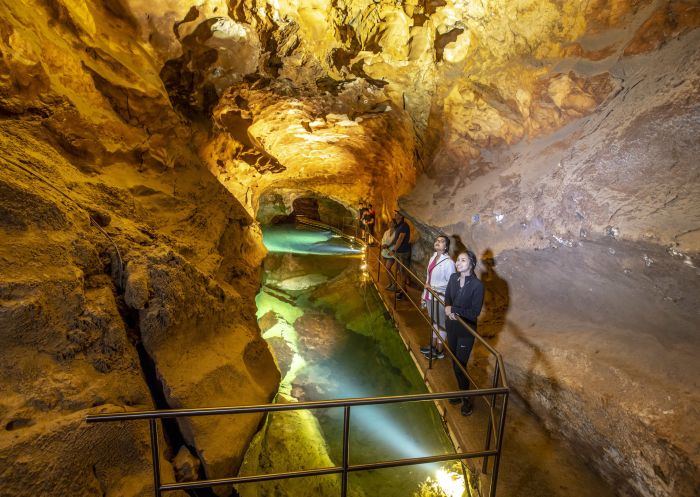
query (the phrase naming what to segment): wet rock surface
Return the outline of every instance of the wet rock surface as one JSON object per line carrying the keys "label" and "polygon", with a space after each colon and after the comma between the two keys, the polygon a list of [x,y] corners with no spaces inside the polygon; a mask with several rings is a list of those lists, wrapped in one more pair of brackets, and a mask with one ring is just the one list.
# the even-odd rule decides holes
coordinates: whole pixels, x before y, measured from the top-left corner
{"label": "wet rock surface", "polygon": [[[269,401],[279,375],[256,327],[253,303],[263,251],[255,219],[274,221],[292,214],[299,199],[314,199],[329,219],[353,213],[361,197],[373,202],[382,223],[399,204],[422,234],[413,251],[419,264],[432,252],[426,239],[442,230],[481,256],[488,293],[481,328],[505,354],[518,392],[553,431],[563,435],[625,495],[697,495],[700,460],[696,433],[698,324],[699,179],[698,172],[700,10],[693,1],[535,2],[527,0],[475,2],[303,1],[101,2],[0,0],[0,235],[0,318],[3,350],[2,457],[9,458],[2,480],[12,495],[23,495],[20,473],[41,475],[36,488],[57,495],[138,494],[147,463],[145,446],[117,472],[122,452],[100,466],[95,453],[78,450],[91,432],[73,428],[60,471],[30,448],[40,439],[60,440],[68,422],[101,405],[107,410]],[[235,426],[202,418],[181,424],[180,435],[198,452],[208,476],[223,476],[235,467],[258,422],[252,417]],[[291,271],[274,291],[286,300],[327,281],[301,278]],[[216,441],[220,429],[239,439],[239,445]],[[282,370],[291,371],[293,351],[280,354]],[[153,361],[153,378],[142,376],[143,360]],[[51,441],[45,454],[55,453],[60,445]],[[546,359],[552,367],[534,367]]]}

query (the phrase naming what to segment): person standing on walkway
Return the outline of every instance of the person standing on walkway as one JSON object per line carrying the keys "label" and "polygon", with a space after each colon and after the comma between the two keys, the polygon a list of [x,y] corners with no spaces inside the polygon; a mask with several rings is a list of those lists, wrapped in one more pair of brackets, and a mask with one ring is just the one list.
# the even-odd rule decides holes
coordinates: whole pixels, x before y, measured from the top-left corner
{"label": "person standing on walkway", "polygon": [[372,204],[368,204],[368,207],[364,214],[362,221],[365,230],[371,237],[367,237],[367,241],[371,244],[374,243],[374,230],[376,218],[376,212],[373,208]]}
{"label": "person standing on walkway", "polygon": [[364,219],[365,215],[368,210],[364,201],[365,200],[359,200],[358,221],[358,230],[360,233],[360,237],[363,241],[365,237],[364,234],[365,227],[364,224]]}
{"label": "person standing on walkway", "polygon": [[396,275],[396,285],[392,282],[386,289],[398,292],[397,299],[401,300],[405,291],[405,280],[407,276],[405,272],[404,267],[408,268],[410,261],[410,227],[405,221],[404,217],[399,211],[395,211],[394,218],[396,225],[390,253],[399,264],[397,264]]}
{"label": "person standing on walkway", "polygon": [[[445,308],[448,345],[458,362],[453,362],[453,367],[460,391],[470,389],[469,380],[460,367],[460,365],[466,370],[469,357],[472,350],[475,338],[457,319],[458,317],[465,321],[476,333],[477,327],[477,319],[482,309],[484,297],[484,286],[474,273],[477,260],[474,253],[468,250],[459,254],[456,263],[457,272],[451,275],[445,293]],[[471,397],[449,399],[452,404],[462,403],[461,411],[462,415],[467,416],[471,415],[473,408]]]}
{"label": "person standing on walkway", "polygon": [[[440,359],[444,358],[443,343],[447,336],[445,328],[445,309],[442,303],[433,298],[433,294],[429,290],[437,293],[440,298],[444,299],[445,291],[451,275],[456,271],[455,264],[449,256],[450,240],[447,235],[438,235],[433,243],[435,251],[427,266],[427,275],[421,300],[428,313],[435,330],[432,335],[432,346],[421,347],[421,352],[428,357],[432,353],[434,358]],[[438,340],[438,332],[443,340]]]}
{"label": "person standing on walkway", "polygon": [[395,226],[395,221],[392,219],[389,224],[388,229],[384,233],[381,242],[381,253],[382,261],[384,265],[389,272],[394,263],[394,259],[392,255],[390,255],[390,248],[394,238]]}

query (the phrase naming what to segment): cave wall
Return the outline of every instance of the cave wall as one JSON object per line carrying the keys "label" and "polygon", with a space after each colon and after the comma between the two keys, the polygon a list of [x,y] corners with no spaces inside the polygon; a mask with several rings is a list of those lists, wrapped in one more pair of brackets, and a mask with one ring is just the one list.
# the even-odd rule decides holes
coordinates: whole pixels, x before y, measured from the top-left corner
{"label": "cave wall", "polygon": [[[615,37],[598,34],[610,56],[597,62],[578,57],[558,61],[551,71],[570,70],[569,76],[605,79],[605,95],[591,112],[580,117],[569,116],[566,123],[552,131],[520,140],[495,140],[468,163],[454,164],[466,144],[442,144],[433,160],[433,167],[418,178],[416,188],[399,202],[427,240],[442,231],[476,252],[481,260],[478,271],[487,288],[486,304],[480,320],[480,332],[488,335],[504,357],[513,388],[552,432],[570,441],[580,455],[614,485],[620,495],[698,495],[700,453],[696,425],[699,401],[697,389],[700,309],[698,276],[700,173],[698,160],[699,142],[700,34],[696,28],[676,37],[664,16],[679,6],[651,4],[628,17],[631,26]],[[426,242],[420,242],[415,258],[419,267],[427,255]],[[697,8],[693,17],[686,14],[677,19],[697,22]]]}
{"label": "cave wall", "polygon": [[[87,413],[259,403],[268,402],[276,391],[280,374],[255,322],[254,296],[258,286],[260,261],[264,255],[260,231],[239,203],[216,180],[196,154],[197,128],[174,109],[159,73],[163,62],[174,55],[150,41],[147,15],[143,27],[125,2],[0,2],[0,120],[1,159],[0,244],[0,311],[2,382],[0,457],[2,463],[0,493],[10,495],[152,495],[148,433],[143,422],[88,426],[83,419]],[[163,481],[175,481],[170,462],[183,443],[203,461],[206,477],[234,475],[261,416],[248,416],[235,422],[208,417],[184,422],[164,446]],[[144,373],[153,365],[154,377]]]}
{"label": "cave wall", "polygon": [[[698,269],[698,176],[700,7],[689,0],[552,1],[278,1],[254,0],[150,1],[0,0],[0,156],[1,302],[3,384],[2,423],[3,490],[23,496],[26,475],[38,475],[45,493],[138,495],[147,491],[147,446],[138,445],[137,457],[128,458],[125,444],[102,461],[96,449],[116,444],[116,430],[78,423],[87,411],[266,402],[280,377],[255,324],[253,303],[263,251],[255,218],[289,208],[297,196],[323,197],[353,209],[361,198],[372,202],[383,220],[399,205],[421,234],[412,257],[419,268],[430,253],[429,238],[441,231],[477,252],[488,294],[480,328],[504,355],[514,389],[553,432],[565,438],[625,495],[697,495],[700,446],[697,435]],[[240,465],[240,450],[252,437],[259,420],[252,416],[239,424],[202,418],[178,425],[181,439],[203,462],[207,476],[223,476]],[[63,454],[46,472],[38,447]],[[143,375],[144,362],[153,361],[157,383]],[[136,425],[128,435],[135,441],[144,435]],[[266,203],[277,195],[283,205]]]}

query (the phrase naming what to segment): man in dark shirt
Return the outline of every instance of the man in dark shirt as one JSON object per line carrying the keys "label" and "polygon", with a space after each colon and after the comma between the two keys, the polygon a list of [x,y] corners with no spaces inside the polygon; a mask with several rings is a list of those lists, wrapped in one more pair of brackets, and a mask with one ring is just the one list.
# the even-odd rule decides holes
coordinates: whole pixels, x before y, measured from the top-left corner
{"label": "man in dark shirt", "polygon": [[408,268],[410,261],[410,227],[406,222],[403,215],[399,211],[395,211],[394,218],[396,225],[394,234],[394,238],[390,246],[390,254],[401,264],[397,264],[396,279],[398,287],[392,284],[387,288],[398,292],[397,299],[400,300],[403,298],[403,293],[405,290],[405,281],[407,276],[405,272],[404,267]]}
{"label": "man in dark shirt", "polygon": [[368,207],[364,213],[362,220],[365,231],[374,237],[374,229],[376,217],[376,213],[373,208],[372,204],[368,204]]}
{"label": "man in dark shirt", "polygon": [[[470,251],[459,253],[456,263],[457,272],[451,275],[445,294],[445,309],[448,346],[457,359],[457,362],[453,362],[453,368],[460,390],[468,390],[470,386],[469,381],[462,368],[466,369],[468,360],[472,350],[475,338],[458,320],[458,316],[464,321],[476,332],[477,326],[477,319],[482,309],[484,297],[484,286],[474,273],[477,260],[475,254]],[[473,408],[471,397],[450,399],[450,403],[457,404],[462,403],[461,411],[462,415],[467,416],[471,415]]]}

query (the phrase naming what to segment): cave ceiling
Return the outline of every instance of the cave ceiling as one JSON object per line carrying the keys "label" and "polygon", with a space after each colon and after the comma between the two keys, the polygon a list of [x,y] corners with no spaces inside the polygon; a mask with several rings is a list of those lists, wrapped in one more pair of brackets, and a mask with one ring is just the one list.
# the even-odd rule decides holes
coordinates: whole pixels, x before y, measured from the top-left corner
{"label": "cave ceiling", "polygon": [[257,208],[256,199],[269,187],[309,188],[351,204],[366,196],[391,209],[399,196],[411,190],[416,174],[478,174],[483,150],[549,134],[592,112],[619,89],[619,82],[607,71],[619,57],[656,49],[666,37],[686,31],[698,24],[697,6],[682,2],[623,1],[563,2],[532,0],[347,1],[305,0],[296,2],[250,1],[183,3],[176,14],[172,2],[162,6],[148,3],[149,26],[143,28],[150,38],[168,33],[170,40],[162,40],[162,58],[169,57],[161,74],[171,97],[183,112],[213,114],[214,136],[202,149],[210,168],[251,212]]}
{"label": "cave ceiling", "polygon": [[[54,33],[7,28],[5,62],[22,96],[14,103],[21,107],[48,87],[57,88],[71,102],[64,114],[78,113],[87,125],[109,130],[96,146],[113,150],[142,148],[144,160],[172,165],[191,152],[177,149],[187,144],[254,217],[260,197],[274,188],[313,192],[351,205],[366,197],[390,211],[423,174],[430,178],[460,175],[473,179],[493,167],[483,155],[492,149],[546,136],[591,113],[621,90],[620,79],[609,70],[621,57],[649,52],[700,24],[700,15],[696,2],[647,0],[593,1],[496,0],[354,1],[332,0],[236,0],[174,1],[116,0],[95,5],[81,0],[39,1],[36,6],[9,5],[10,14],[30,25],[60,26],[54,46],[83,47],[83,56],[67,58],[45,49]],[[118,123],[103,117],[104,97],[122,119]],[[53,128],[65,136],[73,121],[65,117]],[[183,129],[183,117],[195,126]]]}

